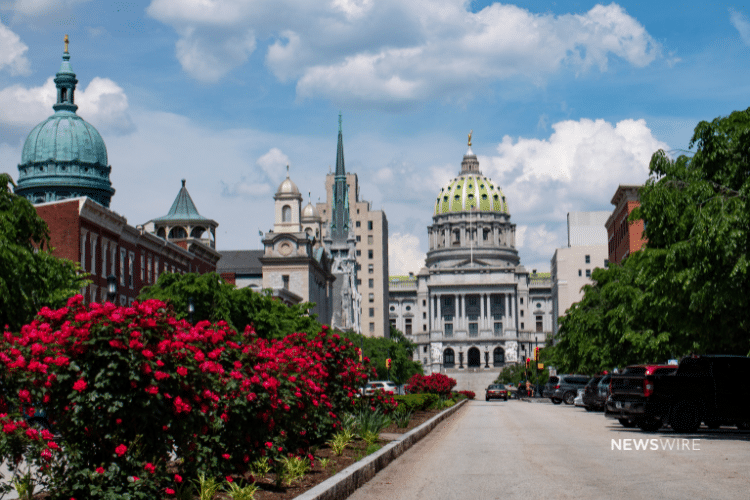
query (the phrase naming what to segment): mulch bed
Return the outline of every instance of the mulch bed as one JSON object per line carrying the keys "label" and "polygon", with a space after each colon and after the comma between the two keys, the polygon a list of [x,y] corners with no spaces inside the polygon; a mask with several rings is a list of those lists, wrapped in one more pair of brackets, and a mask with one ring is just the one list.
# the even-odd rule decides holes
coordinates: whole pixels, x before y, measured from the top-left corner
{"label": "mulch bed", "polygon": [[[260,488],[255,494],[255,500],[291,500],[335,475],[342,470],[363,458],[366,453],[367,443],[362,440],[355,440],[346,447],[341,456],[336,456],[328,446],[323,446],[314,453],[316,462],[314,467],[301,479],[290,486],[283,485],[280,489],[275,487],[276,477],[275,473],[270,473],[263,477],[254,477],[255,482]],[[395,423],[384,429],[381,434],[404,434],[419,426],[443,410],[414,411],[406,428],[398,428]],[[322,457],[331,459],[326,468],[322,468],[319,461]],[[40,500],[48,498],[48,493],[34,495],[34,500]],[[376,445],[383,447],[391,441],[380,439]],[[229,495],[219,494],[214,498],[229,499]],[[246,479],[246,483],[251,479],[249,475]]]}

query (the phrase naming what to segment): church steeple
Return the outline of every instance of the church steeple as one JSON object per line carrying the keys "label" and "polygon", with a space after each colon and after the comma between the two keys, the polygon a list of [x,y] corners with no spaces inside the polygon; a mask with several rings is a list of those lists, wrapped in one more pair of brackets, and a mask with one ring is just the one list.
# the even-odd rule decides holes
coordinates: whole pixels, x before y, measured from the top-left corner
{"label": "church steeple", "polygon": [[339,125],[336,164],[333,192],[331,225],[330,226],[332,241],[346,242],[350,227],[348,186],[346,180],[346,174],[344,160],[343,140],[342,129],[342,116],[339,112]]}
{"label": "church steeple", "polygon": [[75,113],[77,106],[74,101],[74,92],[78,81],[74,72],[70,64],[70,55],[68,50],[69,38],[66,34],[64,39],[65,45],[65,49],[63,54],[61,66],[54,80],[57,88],[57,102],[52,106],[56,112],[61,111],[67,111]]}

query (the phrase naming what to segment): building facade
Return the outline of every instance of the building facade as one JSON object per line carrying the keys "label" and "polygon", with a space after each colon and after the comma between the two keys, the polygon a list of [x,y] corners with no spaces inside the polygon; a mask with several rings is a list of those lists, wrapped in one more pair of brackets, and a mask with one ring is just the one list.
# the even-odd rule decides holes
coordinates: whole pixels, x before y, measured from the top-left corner
{"label": "building facade", "polygon": [[634,185],[619,185],[611,201],[615,208],[606,222],[606,229],[608,237],[608,256],[609,262],[619,264],[630,254],[641,249],[647,240],[643,237],[644,225],[643,220],[629,222],[628,218],[631,212],[640,205],[639,190],[642,186]]}
{"label": "building facade", "polygon": [[504,366],[518,362],[532,352],[535,345],[542,346],[552,328],[551,282],[548,275],[529,273],[521,264],[515,245],[515,225],[511,221],[507,201],[499,186],[481,172],[477,158],[471,149],[471,135],[468,150],[464,156],[458,176],[441,189],[436,199],[432,224],[427,228],[429,244],[425,265],[417,275],[394,277],[390,280],[390,320],[393,325],[411,333],[409,337],[418,347],[414,359],[421,362],[427,372],[443,372],[457,379],[459,389],[482,390],[495,378]]}
{"label": "building facade", "polygon": [[[145,285],[153,284],[163,272],[202,273],[215,271],[219,255],[213,242],[194,232],[172,239],[151,234],[144,226],[134,227],[128,224],[127,219],[107,208],[115,191],[109,179],[110,171],[105,143],[97,131],[76,114],[75,91],[77,78],[71,69],[67,38],[62,65],[55,78],[57,97],[53,115],[34,128],[27,137],[23,149],[16,192],[34,203],[37,212],[47,223],[50,233],[50,242],[56,256],[80,263],[81,269],[89,274],[91,282],[82,292],[87,303],[107,300],[107,278],[114,275],[118,286],[114,302],[124,305],[132,303]],[[213,230],[218,224],[211,220]]]}

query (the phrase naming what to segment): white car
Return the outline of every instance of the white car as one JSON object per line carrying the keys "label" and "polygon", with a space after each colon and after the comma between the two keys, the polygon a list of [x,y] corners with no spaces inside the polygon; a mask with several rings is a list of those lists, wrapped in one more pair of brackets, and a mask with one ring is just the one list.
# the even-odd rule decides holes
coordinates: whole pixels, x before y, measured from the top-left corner
{"label": "white car", "polygon": [[399,393],[398,386],[394,383],[390,381],[372,381],[367,383],[361,391],[365,396],[370,396],[374,394],[377,390],[382,390],[386,392],[392,392],[394,395]]}
{"label": "white car", "polygon": [[584,391],[585,389],[580,388],[578,389],[577,390],[577,395],[574,400],[574,405],[577,406],[581,407],[585,407],[585,406],[583,402],[583,397]]}

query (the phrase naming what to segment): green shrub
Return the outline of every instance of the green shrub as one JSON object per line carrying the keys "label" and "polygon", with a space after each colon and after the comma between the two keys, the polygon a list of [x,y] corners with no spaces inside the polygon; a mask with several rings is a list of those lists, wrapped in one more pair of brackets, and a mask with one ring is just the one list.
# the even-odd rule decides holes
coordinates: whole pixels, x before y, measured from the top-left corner
{"label": "green shrub", "polygon": [[403,405],[405,410],[414,411],[421,411],[430,408],[439,398],[437,394],[423,393],[425,394],[410,394],[403,396],[394,396],[394,398],[399,405],[399,409]]}

